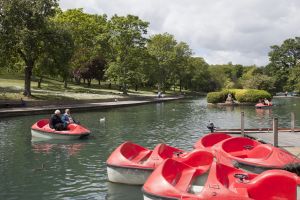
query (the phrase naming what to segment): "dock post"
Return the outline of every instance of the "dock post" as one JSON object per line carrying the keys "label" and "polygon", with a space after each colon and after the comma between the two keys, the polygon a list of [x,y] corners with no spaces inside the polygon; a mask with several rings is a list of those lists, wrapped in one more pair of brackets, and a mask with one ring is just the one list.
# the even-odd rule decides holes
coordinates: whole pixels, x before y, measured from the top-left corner
{"label": "dock post", "polygon": [[241,112],[241,133],[242,137],[245,137],[244,126],[244,112]]}
{"label": "dock post", "polygon": [[293,112],[291,112],[291,132],[293,132],[294,134],[295,128],[295,113]]}
{"label": "dock post", "polygon": [[278,118],[273,118],[273,127],[274,141],[274,146],[277,147],[278,147]]}

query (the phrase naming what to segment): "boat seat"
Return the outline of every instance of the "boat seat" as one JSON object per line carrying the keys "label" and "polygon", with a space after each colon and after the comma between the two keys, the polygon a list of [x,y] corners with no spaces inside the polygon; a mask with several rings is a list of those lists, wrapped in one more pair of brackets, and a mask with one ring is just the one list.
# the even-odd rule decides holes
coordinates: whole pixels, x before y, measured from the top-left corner
{"label": "boat seat", "polygon": [[196,170],[191,168],[192,169],[187,169],[182,172],[180,177],[175,186],[178,190],[183,191],[185,191],[186,192],[189,187],[189,185],[190,185],[192,181]]}
{"label": "boat seat", "polygon": [[231,155],[235,157],[244,158],[246,158],[248,153],[249,153],[249,150],[243,150],[239,151],[235,151],[228,153]]}
{"label": "boat seat", "polygon": [[272,152],[272,148],[268,145],[264,144],[259,144],[261,145],[258,145],[254,148],[248,152],[248,158],[264,158],[268,156]]}
{"label": "boat seat", "polygon": [[131,161],[137,163],[145,159],[146,158],[148,158],[151,152],[152,151],[143,151],[141,152],[136,156],[131,159]]}

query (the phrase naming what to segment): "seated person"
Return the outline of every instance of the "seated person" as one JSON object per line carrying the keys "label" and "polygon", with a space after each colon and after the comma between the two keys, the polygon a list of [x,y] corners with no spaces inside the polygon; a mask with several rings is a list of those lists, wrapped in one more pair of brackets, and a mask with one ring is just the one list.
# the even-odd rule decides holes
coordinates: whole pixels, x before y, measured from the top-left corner
{"label": "seated person", "polygon": [[264,101],[265,106],[266,105],[270,105],[270,104],[269,100],[265,98]]}
{"label": "seated person", "polygon": [[70,113],[70,109],[66,109],[64,114],[61,119],[62,119],[63,125],[64,125],[64,129],[67,129],[68,124],[74,123],[78,123],[71,117]]}
{"label": "seated person", "polygon": [[60,110],[55,110],[54,114],[51,117],[49,123],[50,128],[54,129],[58,131],[60,131],[64,129],[63,121],[61,119],[60,113],[61,114]]}

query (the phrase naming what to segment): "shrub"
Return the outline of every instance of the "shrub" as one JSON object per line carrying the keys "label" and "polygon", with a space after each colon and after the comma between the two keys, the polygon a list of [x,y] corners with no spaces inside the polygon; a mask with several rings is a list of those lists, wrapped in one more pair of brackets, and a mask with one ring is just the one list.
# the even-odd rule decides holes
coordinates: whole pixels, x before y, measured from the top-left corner
{"label": "shrub", "polygon": [[207,102],[210,103],[217,103],[224,102],[226,99],[226,94],[225,96],[223,92],[211,92],[207,94]]}
{"label": "shrub", "polygon": [[219,92],[212,92],[207,94],[207,102],[210,103],[224,103],[229,93],[232,94],[233,99],[234,99],[241,103],[257,103],[259,99],[263,99],[266,98],[270,100],[272,98],[271,94],[266,91],[262,90],[248,89],[226,89]]}

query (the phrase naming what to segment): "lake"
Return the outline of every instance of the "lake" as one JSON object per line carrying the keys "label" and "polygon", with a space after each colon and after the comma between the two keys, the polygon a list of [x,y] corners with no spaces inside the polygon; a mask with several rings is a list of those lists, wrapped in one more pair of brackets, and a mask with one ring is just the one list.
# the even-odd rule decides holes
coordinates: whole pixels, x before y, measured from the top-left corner
{"label": "lake", "polygon": [[[244,107],[216,107],[208,106],[205,98],[193,98],[169,102],[136,106],[99,111],[72,113],[75,118],[92,131],[92,135],[88,139],[71,141],[56,141],[52,140],[41,142],[31,140],[30,126],[40,118],[49,118],[50,115],[42,115],[26,116],[0,119],[0,199],[29,199],[34,200],[47,199],[78,199],[137,200],[142,199],[141,187],[111,183],[107,181],[106,166],[105,162],[112,151],[123,142],[129,140],[152,149],[156,144],[164,142],[185,150],[191,150],[193,145],[204,133],[208,131],[206,127],[209,122],[213,122],[219,128],[240,128],[240,113],[245,111],[245,128],[272,127],[272,117],[279,117],[279,127],[290,127],[291,111],[295,112],[296,126],[300,126],[300,98],[275,98],[272,102],[276,105],[271,109],[256,109],[252,106]],[[100,122],[100,118],[105,118],[105,122]]]}

